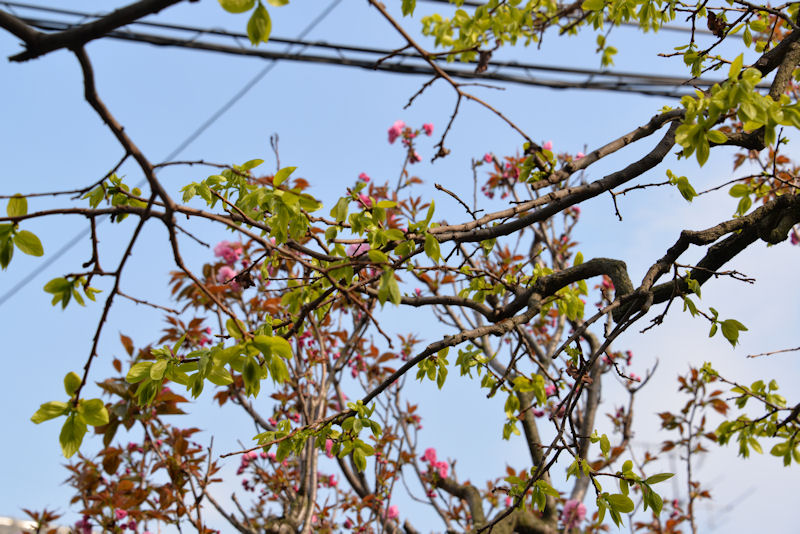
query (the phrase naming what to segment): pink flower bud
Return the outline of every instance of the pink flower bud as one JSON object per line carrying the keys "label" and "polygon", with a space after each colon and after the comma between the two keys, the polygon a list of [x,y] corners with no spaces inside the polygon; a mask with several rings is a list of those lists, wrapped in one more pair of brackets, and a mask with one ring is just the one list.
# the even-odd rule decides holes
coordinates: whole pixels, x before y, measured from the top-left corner
{"label": "pink flower bud", "polygon": [[117,520],[125,519],[124,518],[128,515],[127,511],[118,509],[116,509],[114,513]]}
{"label": "pink flower bud", "polygon": [[427,124],[423,124],[423,130],[425,131],[426,135],[431,136],[433,132],[434,127],[432,123],[425,123]]}
{"label": "pink flower bud", "polygon": [[359,174],[358,178],[364,182],[367,183],[370,181],[370,177],[365,173],[363,172]]}
{"label": "pink flower bud", "polygon": [[578,152],[576,155],[576,159],[580,159],[586,156],[585,155],[583,152]]}
{"label": "pink flower bud", "polygon": [[549,140],[543,144],[542,147],[543,149],[548,151],[552,151],[553,146],[552,141]]}
{"label": "pink flower bud", "polygon": [[492,163],[493,159],[493,157],[490,153],[486,153],[483,157],[483,160],[487,163]]}

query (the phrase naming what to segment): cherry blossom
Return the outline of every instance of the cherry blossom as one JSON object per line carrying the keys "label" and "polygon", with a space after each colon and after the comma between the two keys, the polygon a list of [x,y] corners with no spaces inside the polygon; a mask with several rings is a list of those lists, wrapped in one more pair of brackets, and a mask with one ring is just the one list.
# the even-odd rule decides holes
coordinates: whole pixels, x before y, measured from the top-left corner
{"label": "cherry blossom", "polygon": [[226,241],[222,241],[214,247],[214,256],[223,258],[224,261],[230,265],[234,264],[238,259],[242,252],[241,243],[233,243]]}
{"label": "cherry blossom", "polygon": [[397,138],[401,135],[406,125],[402,120],[396,120],[393,124],[388,131],[388,135],[389,143],[393,144]]}
{"label": "cherry blossom", "polygon": [[433,132],[434,127],[432,123],[427,123],[422,125],[422,127],[426,134],[426,135],[431,136]]}
{"label": "cherry blossom", "polygon": [[567,530],[577,527],[586,517],[586,508],[584,504],[577,500],[567,500],[562,511],[561,519],[564,525]]}

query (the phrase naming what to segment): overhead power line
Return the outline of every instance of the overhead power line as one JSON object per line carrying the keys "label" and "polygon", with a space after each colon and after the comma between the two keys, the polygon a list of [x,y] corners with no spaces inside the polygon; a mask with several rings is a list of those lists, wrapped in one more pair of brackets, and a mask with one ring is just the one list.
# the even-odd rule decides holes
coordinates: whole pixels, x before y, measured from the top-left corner
{"label": "overhead power line", "polygon": [[[318,63],[433,77],[437,73],[424,59],[415,54],[385,49],[274,37],[264,48],[252,48],[246,34],[190,26],[139,21],[132,24],[192,35],[187,38],[179,38],[172,35],[136,32],[128,28],[114,31],[108,37],[121,40],[229,54],[257,57],[264,59]],[[692,87],[686,85],[683,77],[624,72],[504,61],[491,61],[489,69],[482,73],[475,73],[476,63],[461,63],[471,68],[455,67],[443,61],[439,65],[451,76],[468,80],[487,80],[561,89],[589,89],[613,91],[674,98],[693,93]],[[27,17],[20,17],[29,24],[43,30],[58,31],[69,29],[85,20],[100,16],[92,13],[3,1],[5,5],[80,18],[79,22]],[[270,44],[299,45],[304,50],[312,49],[317,53],[294,53],[271,50]],[[692,81],[692,86],[706,88],[720,81],[697,79]],[[208,38],[215,38],[224,42],[212,41]],[[224,44],[225,39],[233,44]]]}
{"label": "overhead power line", "polygon": [[[172,160],[181,153],[196,139],[212,125],[275,67],[278,61],[273,61],[265,66],[236,93],[183,140],[166,156],[165,161]],[[86,229],[78,233],[58,250],[24,277],[0,297],[0,307],[2,305],[27,285],[81,241],[90,235],[90,230]],[[342,0],[334,0],[298,34],[298,39],[303,39],[317,26],[340,4]],[[13,7],[27,7],[27,5],[2,2]],[[137,186],[142,186],[147,179],[142,179]],[[101,218],[97,224],[102,224],[107,219]],[[292,45],[288,45],[287,52],[291,49]]]}

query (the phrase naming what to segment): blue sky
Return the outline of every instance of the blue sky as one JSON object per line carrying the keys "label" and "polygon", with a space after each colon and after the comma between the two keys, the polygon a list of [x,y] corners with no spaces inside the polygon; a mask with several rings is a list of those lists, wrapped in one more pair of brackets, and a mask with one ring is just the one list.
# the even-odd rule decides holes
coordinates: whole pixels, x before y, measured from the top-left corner
{"label": "blue sky", "polygon": [[[400,147],[386,143],[386,130],[397,118],[415,126],[432,121],[438,133],[444,127],[456,100],[452,90],[439,81],[405,111],[402,107],[426,79],[371,71],[288,62],[280,64],[178,157],[228,163],[261,158],[274,167],[267,137],[279,132],[281,165],[293,165],[312,185],[312,192],[328,204],[361,172],[394,184],[402,162]],[[0,393],[3,440],[0,446],[0,515],[21,516],[20,507],[65,509],[70,493],[61,483],[66,476],[58,444],[58,424],[33,425],[28,419],[40,403],[59,397],[64,374],[83,366],[101,306],[52,308],[42,286],[52,278],[77,269],[90,255],[85,241],[0,308],[5,383]],[[722,279],[703,289],[703,303],[745,323],[750,329],[735,350],[720,338],[707,339],[707,325],[675,311],[662,326],[642,335],[631,329],[616,345],[636,352],[639,375],[659,359],[658,375],[639,398],[637,444],[662,441],[653,412],[675,395],[675,375],[707,359],[732,378],[745,381],[776,376],[786,392],[799,390],[797,354],[746,360],[746,354],[796,346],[797,302],[791,287],[797,250],[784,243],[768,250],[757,244],[736,260],[735,268],[757,278],[752,287]],[[0,61],[0,160],[3,164],[2,193],[52,191],[92,183],[114,165],[122,152],[113,138],[83,99],[79,68],[72,54],[60,51],[22,65]],[[159,161],[265,66],[262,60],[104,40],[88,46],[101,96],[152,161]],[[634,280],[673,243],[682,228],[703,228],[731,215],[735,205],[724,193],[685,203],[674,190],[662,188],[631,193],[619,203],[625,220],[618,223],[608,196],[589,202],[577,231],[584,257],[607,256],[626,260]],[[597,146],[640,125],[671,100],[601,92],[562,91],[508,85],[503,91],[475,88],[476,93],[509,114],[536,141],[552,140],[556,149],[573,152]],[[476,482],[499,475],[507,463],[521,469],[527,462],[521,441],[500,443],[501,407],[484,403],[476,387],[452,376],[441,393],[428,385],[409,388],[421,403],[440,407],[426,412],[421,446],[436,446],[442,455],[459,458],[458,471]],[[769,457],[742,462],[732,450],[714,450],[701,467],[701,475],[715,483],[716,501],[701,509],[701,523],[707,527],[788,531],[795,520],[783,492],[792,488],[793,472]],[[436,137],[421,140],[422,163],[414,170],[425,180],[426,195],[434,182],[471,197],[470,158],[489,152],[512,154],[520,150],[521,138],[487,111],[471,103],[463,106],[449,138],[450,157],[428,164]],[[307,38],[396,49],[402,43],[377,12],[361,2],[343,1]],[[168,305],[167,272],[173,268],[161,227],[152,226],[136,249],[123,291]],[[103,336],[92,377],[99,379],[109,372],[112,356],[124,354],[117,335],[122,331],[140,344],[156,340],[163,325],[158,313],[118,300]],[[610,37],[620,51],[615,68],[656,73],[681,73],[680,62],[655,56],[679,44],[680,34],[639,35],[621,28]],[[550,34],[541,49],[513,49],[497,56],[525,61],[597,68],[593,35],[563,41]],[[218,452],[228,452],[252,437],[252,425],[232,410],[223,417],[203,397],[187,420],[214,433]],[[170,8],[154,20],[241,31],[247,18],[224,13],[213,0]],[[667,167],[688,176],[698,190],[731,179],[731,150],[715,155],[702,170],[672,157],[640,181],[662,181]],[[287,7],[271,10],[274,36],[294,37],[328,1],[295,0]],[[49,254],[85,227],[81,219],[31,221]],[[592,167],[589,179],[613,171],[652,147],[656,139],[625,150]],[[110,266],[115,262],[131,226],[104,224],[100,235]],[[0,275],[0,292],[4,292],[43,260],[17,254],[10,268]],[[428,319],[386,309],[386,317],[432,339],[441,331]],[[208,174],[198,168],[169,168],[160,175],[171,192]],[[209,259],[209,251],[186,242],[185,258],[195,269]],[[456,204],[439,192],[434,198],[444,217],[460,218]],[[0,55],[9,56],[19,49],[16,38],[1,33]],[[80,0],[70,7],[88,11],[106,10],[106,2]],[[227,236],[217,228],[201,228],[203,239],[213,243]],[[121,170],[131,183],[141,179],[135,167],[128,165]],[[32,210],[56,205],[43,197],[29,202]],[[420,2],[418,15],[446,8]],[[604,393],[611,400],[622,391],[611,384]],[[226,497],[239,484],[235,480],[218,494]],[[419,23],[405,19],[405,27],[416,31]]]}

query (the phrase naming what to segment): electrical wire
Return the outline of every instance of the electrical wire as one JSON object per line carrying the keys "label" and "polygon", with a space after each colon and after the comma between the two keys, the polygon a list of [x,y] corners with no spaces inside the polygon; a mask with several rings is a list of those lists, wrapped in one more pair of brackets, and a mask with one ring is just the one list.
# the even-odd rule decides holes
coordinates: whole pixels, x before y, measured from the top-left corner
{"label": "electrical wire", "polygon": [[[248,40],[246,35],[223,30],[141,21],[130,24],[188,33],[193,36],[187,39],[178,39],[167,35],[149,34],[122,29],[109,33],[106,37],[163,46],[181,47],[237,55],[254,56],[272,60],[276,59],[329,64],[401,73],[434,76],[436,72],[417,55],[401,51],[272,37],[269,42],[302,46],[301,50],[312,48],[336,52],[336,55],[294,54],[272,51],[268,49],[242,47],[239,42]],[[467,69],[441,66],[449,75],[463,79],[481,79],[560,89],[590,89],[637,93],[650,96],[677,98],[693,92],[682,77],[602,70],[527,63],[493,61],[488,72],[476,73],[474,67]],[[79,17],[83,20],[100,16],[91,13],[12,2],[0,2],[9,6]],[[19,17],[39,29],[61,31],[72,28],[76,24],[57,20]],[[587,76],[584,80],[532,77],[530,72],[554,73],[571,76]],[[199,36],[211,36],[235,41],[237,47],[199,40]],[[722,80],[695,79],[691,82],[694,87],[707,88]],[[355,57],[354,54],[370,58]],[[667,91],[664,87],[674,88]]]}

